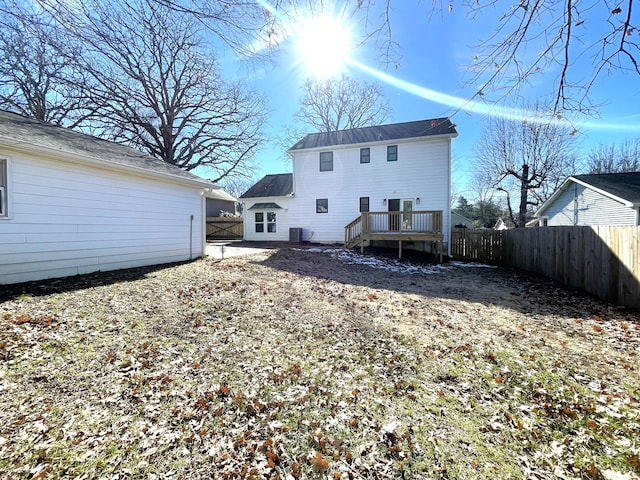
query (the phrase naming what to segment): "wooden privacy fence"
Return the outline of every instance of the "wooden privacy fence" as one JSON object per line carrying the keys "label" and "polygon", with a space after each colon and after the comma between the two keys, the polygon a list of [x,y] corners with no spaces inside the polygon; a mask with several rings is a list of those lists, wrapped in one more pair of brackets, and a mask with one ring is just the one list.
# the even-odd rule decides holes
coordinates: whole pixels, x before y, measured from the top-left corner
{"label": "wooden privacy fence", "polygon": [[243,218],[227,217],[207,217],[206,222],[206,236],[207,240],[220,240],[243,239]]}
{"label": "wooden privacy fence", "polygon": [[489,230],[485,229],[474,229],[458,228],[451,231],[451,255],[455,258],[486,262],[499,262],[502,258],[502,231]]}
{"label": "wooden privacy fence", "polygon": [[504,265],[540,274],[566,285],[586,292],[612,303],[638,309],[640,305],[640,226],[603,226],[587,227],[569,226],[567,227],[544,227],[507,230],[502,232],[502,261]]}

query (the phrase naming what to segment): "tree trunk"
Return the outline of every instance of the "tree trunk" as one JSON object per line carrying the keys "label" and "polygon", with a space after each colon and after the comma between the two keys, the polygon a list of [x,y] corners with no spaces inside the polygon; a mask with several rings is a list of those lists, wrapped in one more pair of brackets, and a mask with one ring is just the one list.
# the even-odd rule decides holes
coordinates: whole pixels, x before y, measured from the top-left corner
{"label": "tree trunk", "polygon": [[528,195],[529,171],[529,167],[527,164],[523,164],[522,169],[522,173],[520,179],[521,184],[520,189],[520,205],[519,210],[518,223],[517,227],[524,227],[526,223],[527,203]]}

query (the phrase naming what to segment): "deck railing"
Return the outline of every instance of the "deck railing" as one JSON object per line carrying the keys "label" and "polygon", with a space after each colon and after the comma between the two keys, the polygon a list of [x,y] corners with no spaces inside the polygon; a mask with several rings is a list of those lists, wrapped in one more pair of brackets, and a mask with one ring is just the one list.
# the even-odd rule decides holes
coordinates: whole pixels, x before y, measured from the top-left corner
{"label": "deck railing", "polygon": [[386,233],[403,233],[442,234],[443,230],[443,211],[414,211],[408,212],[394,211],[392,212],[364,212],[352,222],[345,226],[345,245],[349,247],[353,246],[357,239],[362,235]]}
{"label": "deck railing", "polygon": [[354,241],[361,235],[362,231],[362,215],[361,215],[345,226],[345,247],[350,248],[354,245]]}

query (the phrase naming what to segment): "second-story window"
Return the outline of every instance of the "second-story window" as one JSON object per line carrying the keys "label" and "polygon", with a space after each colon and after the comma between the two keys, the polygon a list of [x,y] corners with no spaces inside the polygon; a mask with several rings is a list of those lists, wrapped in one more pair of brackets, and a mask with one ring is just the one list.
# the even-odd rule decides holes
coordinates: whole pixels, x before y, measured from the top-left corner
{"label": "second-story window", "polygon": [[319,168],[321,172],[324,171],[333,171],[333,152],[320,152],[320,159]]}
{"label": "second-story window", "polygon": [[387,146],[387,160],[388,162],[397,161],[398,159],[398,149],[397,145],[391,145]]}
{"label": "second-story window", "polygon": [[360,151],[360,162],[361,164],[366,163],[370,163],[370,148],[366,147],[368,148],[361,148]]}

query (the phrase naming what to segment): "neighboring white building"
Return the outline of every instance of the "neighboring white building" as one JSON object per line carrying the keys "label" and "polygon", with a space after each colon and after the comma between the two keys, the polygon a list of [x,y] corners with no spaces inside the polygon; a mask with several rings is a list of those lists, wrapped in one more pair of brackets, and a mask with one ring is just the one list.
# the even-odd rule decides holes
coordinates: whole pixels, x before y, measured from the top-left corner
{"label": "neighboring white building", "polygon": [[64,128],[51,125],[11,113],[0,111],[0,284],[4,284],[193,259],[205,253],[205,195],[218,187],[194,175],[133,149]]}
{"label": "neighboring white building", "polygon": [[538,210],[536,214],[539,226],[570,226],[574,225],[583,226],[608,225],[640,225],[640,172],[578,175],[567,178],[560,187]]}
{"label": "neighboring white building", "polygon": [[217,190],[212,190],[206,194],[206,217],[218,217],[223,214],[236,214],[236,207],[237,199],[221,189],[215,189]]}
{"label": "neighboring white building", "polygon": [[360,212],[419,211],[442,211],[442,230],[445,236],[444,243],[448,245],[450,232],[450,179],[451,139],[457,136],[455,126],[446,118],[434,119],[306,135],[287,152],[292,156],[293,174],[266,176],[239,199],[245,203],[245,240],[289,240],[289,228],[302,229],[302,240],[323,243],[343,243],[345,239],[345,226],[360,216]]}

